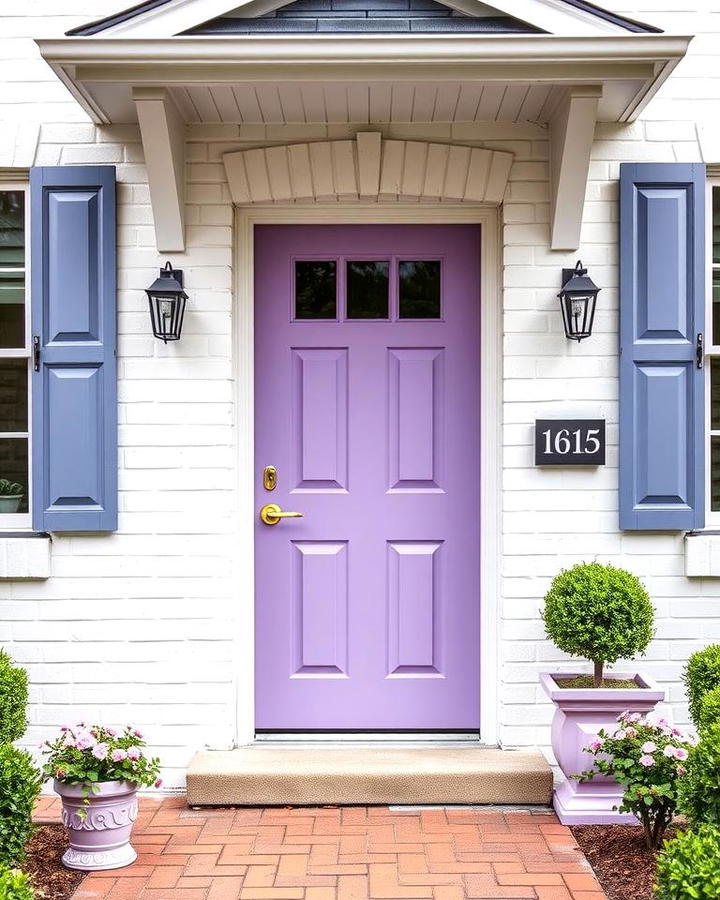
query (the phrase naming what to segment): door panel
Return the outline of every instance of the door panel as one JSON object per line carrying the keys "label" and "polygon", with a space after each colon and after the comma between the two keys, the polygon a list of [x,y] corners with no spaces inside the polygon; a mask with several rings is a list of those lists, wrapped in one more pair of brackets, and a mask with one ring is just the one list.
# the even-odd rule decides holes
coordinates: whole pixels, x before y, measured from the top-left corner
{"label": "door panel", "polygon": [[[256,503],[304,513],[274,525],[256,524],[256,727],[260,730],[476,730],[479,725],[479,376],[480,232],[476,226],[351,226],[256,226],[255,253]],[[263,487],[263,467],[277,467],[277,488],[271,492]]]}

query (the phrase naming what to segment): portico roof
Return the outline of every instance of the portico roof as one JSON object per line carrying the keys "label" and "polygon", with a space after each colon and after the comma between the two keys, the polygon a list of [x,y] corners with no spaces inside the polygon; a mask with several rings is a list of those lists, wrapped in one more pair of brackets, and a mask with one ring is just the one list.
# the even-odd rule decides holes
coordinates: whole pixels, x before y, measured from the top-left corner
{"label": "portico roof", "polygon": [[[153,190],[153,172],[175,173],[182,182],[183,123],[348,123],[370,127],[393,122],[523,122],[550,128],[554,209],[552,246],[571,249],[576,246],[595,121],[633,121],[686,52],[690,37],[667,35],[645,25],[606,12],[582,0],[492,0],[492,6],[477,0],[284,0],[152,0],[58,38],[37,41],[42,55],[97,124],[139,121]],[[182,184],[177,184],[172,243],[182,245]],[[267,22],[304,22],[301,30],[283,31],[284,25],[246,26],[261,19]],[[416,24],[433,18],[451,23],[443,28]],[[562,207],[564,223],[570,198],[569,230],[560,221],[556,212]]]}

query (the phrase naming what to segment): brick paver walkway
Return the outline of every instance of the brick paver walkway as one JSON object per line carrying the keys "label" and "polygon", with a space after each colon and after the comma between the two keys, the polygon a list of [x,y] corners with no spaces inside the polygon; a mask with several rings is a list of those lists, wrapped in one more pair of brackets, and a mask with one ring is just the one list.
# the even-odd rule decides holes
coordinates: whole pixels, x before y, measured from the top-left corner
{"label": "brick paver walkway", "polygon": [[[132,840],[139,854],[136,864],[124,869],[90,874],[75,892],[73,900],[131,900],[368,900],[462,900],[466,898],[520,900],[605,900],[605,896],[568,829],[560,825],[553,814],[544,811],[480,810],[453,808],[410,809],[366,808],[231,808],[194,810],[187,807],[183,798],[173,797],[159,801],[143,800]],[[38,807],[38,820],[57,821],[57,801],[42,798]]]}

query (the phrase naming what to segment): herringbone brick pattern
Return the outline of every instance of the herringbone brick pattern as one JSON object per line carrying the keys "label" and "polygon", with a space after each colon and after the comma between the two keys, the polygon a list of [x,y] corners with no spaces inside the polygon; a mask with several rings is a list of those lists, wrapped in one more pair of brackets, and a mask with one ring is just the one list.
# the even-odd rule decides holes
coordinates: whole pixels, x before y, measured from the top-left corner
{"label": "herringbone brick pattern", "polygon": [[[605,896],[570,833],[551,813],[541,812],[460,809],[316,808],[256,808],[188,809],[183,798],[167,798],[159,802],[143,799],[132,842],[140,854],[136,863],[125,869],[89,875],[76,891],[73,900],[265,900],[497,900],[605,900]],[[55,814],[56,805],[44,800],[37,812],[44,821]]]}

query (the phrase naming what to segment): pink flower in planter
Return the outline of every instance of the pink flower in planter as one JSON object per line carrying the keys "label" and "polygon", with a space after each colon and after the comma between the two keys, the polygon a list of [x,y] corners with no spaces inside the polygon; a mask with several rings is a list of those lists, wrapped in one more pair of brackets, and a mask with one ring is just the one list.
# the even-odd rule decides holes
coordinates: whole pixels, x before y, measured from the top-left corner
{"label": "pink flower in planter", "polygon": [[156,787],[154,788],[159,788],[161,787],[163,782],[161,778],[158,778],[155,782],[154,786]]}
{"label": "pink flower in planter", "polygon": [[142,755],[142,752],[140,748],[136,746],[133,746],[127,749],[127,758],[132,761],[135,761],[140,759]]}
{"label": "pink flower in planter", "polygon": [[630,726],[625,729],[626,737],[630,739],[636,738],[637,734],[637,733],[636,729],[631,726]]}
{"label": "pink flower in planter", "polygon": [[127,759],[127,753],[124,749],[116,748],[111,752],[111,758],[113,762],[121,762]]}
{"label": "pink flower in planter", "polygon": [[59,768],[58,767],[55,774],[57,779],[61,780],[65,777],[66,773],[65,769]]}
{"label": "pink flower in planter", "polygon": [[652,767],[655,763],[654,757],[648,754],[643,754],[645,755],[641,756],[639,761],[642,766],[646,767]]}
{"label": "pink flower in planter", "polygon": [[143,734],[140,730],[136,729],[132,730],[132,734],[136,737],[140,739],[142,739],[144,735]]}
{"label": "pink flower in planter", "polygon": [[110,727],[106,727],[105,730],[107,734],[111,737],[115,737],[118,735],[118,731],[114,728]]}
{"label": "pink flower in planter", "polygon": [[624,740],[627,736],[627,732],[623,729],[618,729],[615,733],[613,737],[617,740]]}
{"label": "pink flower in planter", "polygon": [[103,760],[107,757],[109,749],[108,745],[104,743],[97,743],[92,749],[92,755],[99,760]]}
{"label": "pink flower in planter", "polygon": [[77,739],[76,743],[77,749],[82,750],[93,748],[97,743],[95,738],[91,735],[85,732],[81,732]]}
{"label": "pink flower in planter", "polygon": [[647,741],[642,745],[641,749],[644,754],[651,754],[653,753],[658,749],[655,743],[651,741]]}
{"label": "pink flower in planter", "polygon": [[602,746],[602,742],[597,737],[589,743],[589,749],[594,752],[599,751]]}
{"label": "pink flower in planter", "polygon": [[686,774],[687,771],[685,767],[680,765],[676,767],[676,772],[678,776],[682,776]]}
{"label": "pink flower in planter", "polygon": [[667,744],[663,750],[664,757],[673,758],[675,757],[676,749],[673,745]]}
{"label": "pink flower in planter", "polygon": [[682,761],[686,760],[688,757],[688,751],[683,748],[676,748],[674,754],[676,759]]}

